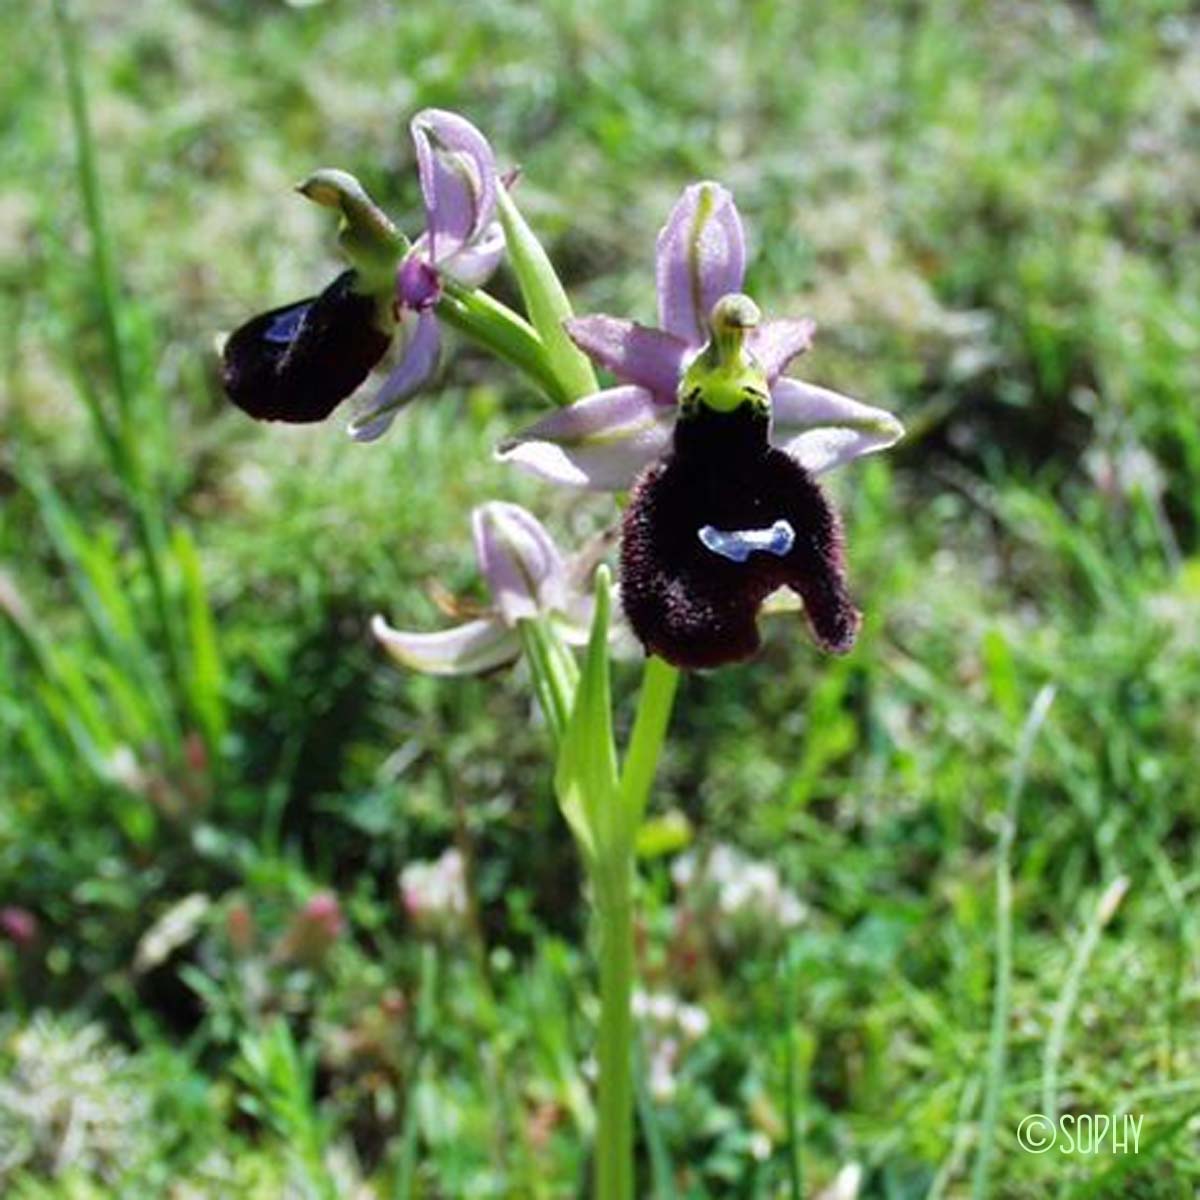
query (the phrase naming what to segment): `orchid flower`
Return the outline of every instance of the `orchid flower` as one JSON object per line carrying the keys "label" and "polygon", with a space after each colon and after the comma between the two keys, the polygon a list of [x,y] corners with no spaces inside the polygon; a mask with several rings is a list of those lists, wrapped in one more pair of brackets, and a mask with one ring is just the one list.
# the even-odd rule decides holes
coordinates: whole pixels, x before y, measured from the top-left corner
{"label": "orchid flower", "polygon": [[435,633],[402,632],[393,628],[379,614],[372,619],[372,631],[391,657],[402,665],[430,675],[480,674],[517,659],[522,649],[520,623],[540,619],[551,620],[568,644],[586,643],[591,621],[591,601],[577,565],[564,559],[542,524],[525,509],[512,503],[494,501],[475,508],[471,517],[476,558],[493,600],[483,612],[455,628]]}
{"label": "orchid flower", "polygon": [[[710,310],[723,295],[742,292],[746,249],[741,221],[730,192],[716,183],[704,182],[686,188],[657,240],[657,285],[660,328],[648,327],[623,318],[597,314],[568,320],[565,327],[577,346],[618,379],[620,386],[600,391],[548,416],[503,444],[499,458],[555,483],[609,491],[626,491],[640,470],[669,451],[682,373],[708,340]],[[892,414],[782,373],[791,361],[809,348],[816,326],[808,319],[779,319],[764,322],[748,333],[748,349],[766,375],[772,404],[771,442],[816,475],[897,442],[904,430]]]}
{"label": "orchid flower", "polygon": [[323,420],[364,382],[398,334],[403,352],[377,394],[349,427],[356,440],[371,441],[387,430],[400,407],[428,382],[438,364],[440,337],[435,311],[447,280],[473,289],[492,275],[504,252],[504,238],[495,216],[497,180],[494,155],[486,139],[470,122],[453,113],[427,108],[411,120],[427,228],[411,246],[352,176],[335,170],[319,170],[297,188],[303,195],[343,215],[339,241],[353,265],[320,294],[257,316],[230,335],[223,352],[223,383],[232,401],[254,418],[299,423]]}
{"label": "orchid flower", "polygon": [[505,252],[504,235],[496,216],[497,175],[494,155],[488,142],[471,122],[451,112],[427,108],[415,116],[411,124],[427,226],[398,267],[395,284],[395,314],[405,346],[404,354],[371,402],[351,423],[350,434],[360,442],[374,441],[389,428],[399,409],[426,383],[437,367],[441,343],[436,311],[447,278],[465,287],[478,287],[493,274]]}
{"label": "orchid flower", "polygon": [[861,620],[846,591],[840,523],[813,476],[898,441],[903,426],[888,413],[781,373],[810,344],[814,327],[808,320],[761,321],[757,305],[741,293],[745,259],[741,221],[729,192],[714,183],[687,188],[658,238],[657,282],[661,329],[607,316],[584,317],[566,323],[574,342],[622,382],[550,415],[500,448],[500,458],[562,485],[634,492],[623,522],[621,576],[623,608],[645,650],[681,667],[709,667],[750,657],[760,645],[756,619],[765,598],[786,585],[801,596],[814,638],[826,650],[843,653],[852,646]]}

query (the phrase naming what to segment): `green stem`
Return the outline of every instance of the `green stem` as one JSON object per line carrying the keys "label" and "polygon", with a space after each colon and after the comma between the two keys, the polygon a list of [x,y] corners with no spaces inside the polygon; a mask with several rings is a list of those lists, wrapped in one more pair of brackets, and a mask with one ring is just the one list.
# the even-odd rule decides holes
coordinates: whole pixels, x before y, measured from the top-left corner
{"label": "green stem", "polygon": [[100,295],[99,312],[120,414],[123,436],[127,436],[134,421],[134,400],[126,367],[118,321],[119,295],[101,204],[101,193],[94,155],[90,121],[75,32],[67,8],[67,0],[54,0],[52,7],[65,74],[76,156],[77,176],[91,242],[93,277]]}
{"label": "green stem", "polygon": [[597,1200],[632,1200],[634,1193],[633,1144],[633,1115],[634,1093],[632,1071],[633,1022],[631,1009],[634,974],[632,879],[633,857],[631,845],[601,874],[597,872],[596,886],[600,939],[600,982],[601,1010],[598,1049],[599,1086],[595,1173]]}
{"label": "green stem", "polygon": [[404,1122],[399,1160],[396,1171],[393,1194],[396,1200],[408,1200],[416,1194],[416,1180],[420,1132],[416,1104],[417,1092],[421,1082],[424,1060],[435,1018],[438,963],[436,949],[427,945],[422,952],[417,1007],[415,1036],[408,1065],[406,1090],[403,1113]]}
{"label": "green stem", "polygon": [[437,314],[445,323],[458,330],[525,374],[558,406],[568,404],[572,397],[565,392],[554,371],[542,342],[533,327],[515,312],[482,290],[464,288],[444,279],[442,298],[437,307]]}
{"label": "green stem", "polygon": [[573,657],[554,628],[541,619],[522,619],[516,624],[521,639],[524,653],[528,661],[536,695],[556,745],[561,742],[571,711],[578,679],[578,667]]}
{"label": "green stem", "polygon": [[632,1072],[634,1033],[631,1006],[635,969],[633,930],[636,838],[667,732],[678,681],[678,669],[653,656],[647,659],[637,711],[621,780],[618,817],[612,840],[603,842],[594,878],[600,939],[600,988],[601,1008],[598,1053],[599,1079],[598,1125],[596,1147],[596,1200],[631,1200],[634,1194],[633,1141],[634,1090]]}
{"label": "green stem", "polygon": [[1012,862],[1020,812],[1020,804],[1030,760],[1038,733],[1044,723],[1054,698],[1054,688],[1048,684],[1041,689],[1035,699],[1023,728],[1010,784],[1003,824],[998,841],[995,875],[996,907],[994,974],[992,1019],[983,1106],[972,1190],[973,1200],[986,1200],[990,1192],[990,1174],[1008,1060],[1008,1029],[1011,1009],[1013,926],[1013,893]]}
{"label": "green stem", "polygon": [[802,1117],[802,1093],[799,1075],[799,1049],[795,1015],[799,1009],[798,974],[793,947],[789,947],[784,959],[784,994],[787,999],[784,1038],[785,1093],[785,1118],[788,1146],[788,1175],[791,1200],[803,1200]]}

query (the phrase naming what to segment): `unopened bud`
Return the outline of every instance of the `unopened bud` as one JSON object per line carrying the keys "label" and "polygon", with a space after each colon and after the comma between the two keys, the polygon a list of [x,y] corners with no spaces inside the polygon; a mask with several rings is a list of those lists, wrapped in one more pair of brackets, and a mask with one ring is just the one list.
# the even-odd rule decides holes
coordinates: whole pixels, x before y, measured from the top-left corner
{"label": "unopened bud", "polygon": [[39,924],[35,915],[22,907],[9,905],[0,908],[0,933],[20,949],[27,949],[38,939]]}
{"label": "unopened bud", "polygon": [[256,933],[255,923],[252,912],[244,902],[238,901],[231,906],[226,915],[226,932],[233,950],[240,956],[248,956],[254,948]]}
{"label": "unopened bud", "polygon": [[277,958],[312,966],[318,965],[344,931],[344,921],[337,895],[327,891],[315,894],[293,917],[276,953]]}

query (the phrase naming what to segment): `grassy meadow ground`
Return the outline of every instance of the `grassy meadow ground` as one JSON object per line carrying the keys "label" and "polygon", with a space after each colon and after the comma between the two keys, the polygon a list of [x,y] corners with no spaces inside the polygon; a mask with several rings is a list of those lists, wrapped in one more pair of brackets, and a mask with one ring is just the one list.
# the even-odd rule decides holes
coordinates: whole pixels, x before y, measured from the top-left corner
{"label": "grassy meadow ground", "polygon": [[[318,165],[352,169],[411,230],[419,214],[406,117],[428,104],[462,110],[523,173],[519,200],[565,273],[577,309],[653,317],[653,237],[683,183],[712,176],[733,188],[751,237],[749,288],[769,312],[815,316],[822,330],[801,374],[900,413],[911,434],[896,451],[835,476],[865,634],[847,659],[823,659],[793,618],[774,621],[757,662],[684,680],[643,864],[641,1173],[647,1197],[1192,1197],[1200,1183],[1200,145],[1200,15],[1182,0],[712,3],[323,3],[79,0],[75,21],[96,188],[81,188],[61,42],[45,3],[0,5],[0,1193],[13,1198],[564,1197],[586,1193],[594,987],[575,854],[557,811],[522,668],[467,682],[414,678],[388,666],[366,632],[374,611],[407,628],[438,625],[428,582],[479,597],[467,527],[470,506],[492,496],[525,502],[568,544],[604,527],[612,502],[554,491],[492,463],[489,448],[538,410],[511,375],[466,348],[379,445],[354,446],[334,422],[297,430],[255,426],[221,399],[213,340],[254,312],[315,291],[337,270],[330,222],[289,188]],[[1014,1136],[1023,1116],[1045,1111],[1142,1116],[1138,1152],[1028,1153]],[[472,865],[469,911],[405,912],[397,875],[456,847]],[[714,849],[732,878],[705,888],[685,869]],[[1055,696],[1037,736],[1020,742],[1044,687]],[[624,722],[638,672],[624,664],[615,679]],[[992,1036],[995,981],[1009,981],[1007,1017]],[[745,879],[770,879],[774,902],[745,900]]]}

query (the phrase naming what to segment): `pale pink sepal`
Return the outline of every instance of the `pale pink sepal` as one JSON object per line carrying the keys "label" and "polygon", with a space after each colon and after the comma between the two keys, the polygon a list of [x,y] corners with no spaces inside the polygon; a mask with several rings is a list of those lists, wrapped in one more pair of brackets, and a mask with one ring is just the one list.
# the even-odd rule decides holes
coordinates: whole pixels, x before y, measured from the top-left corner
{"label": "pale pink sepal", "polygon": [[867,405],[833,391],[787,377],[780,377],[772,386],[772,442],[816,475],[845,464],[863,455],[884,450],[897,442],[904,434],[903,426],[897,418],[885,410]]}
{"label": "pale pink sepal", "polygon": [[370,402],[350,423],[347,431],[354,440],[363,443],[375,441],[388,430],[400,410],[424,385],[436,370],[441,346],[439,325],[433,308],[409,318],[414,327],[400,360]]}
{"label": "pale pink sepal", "polygon": [[476,241],[495,217],[496,160],[489,143],[475,126],[457,114],[439,109],[425,109],[413,116],[410,126],[417,157],[419,178],[424,201],[431,259],[436,265],[469,243]]}
{"label": "pale pink sepal", "polygon": [[661,457],[669,447],[676,414],[676,406],[657,403],[651,393],[637,386],[624,386],[600,392],[553,413],[500,446],[497,458],[555,483],[596,490],[619,491],[628,489],[641,468]]}
{"label": "pale pink sepal", "polygon": [[377,615],[371,621],[372,632],[393,659],[402,666],[428,674],[450,676],[482,673],[512,661],[520,654],[520,637],[498,617],[473,620],[459,626],[436,633],[415,633],[393,629],[381,616]]}

